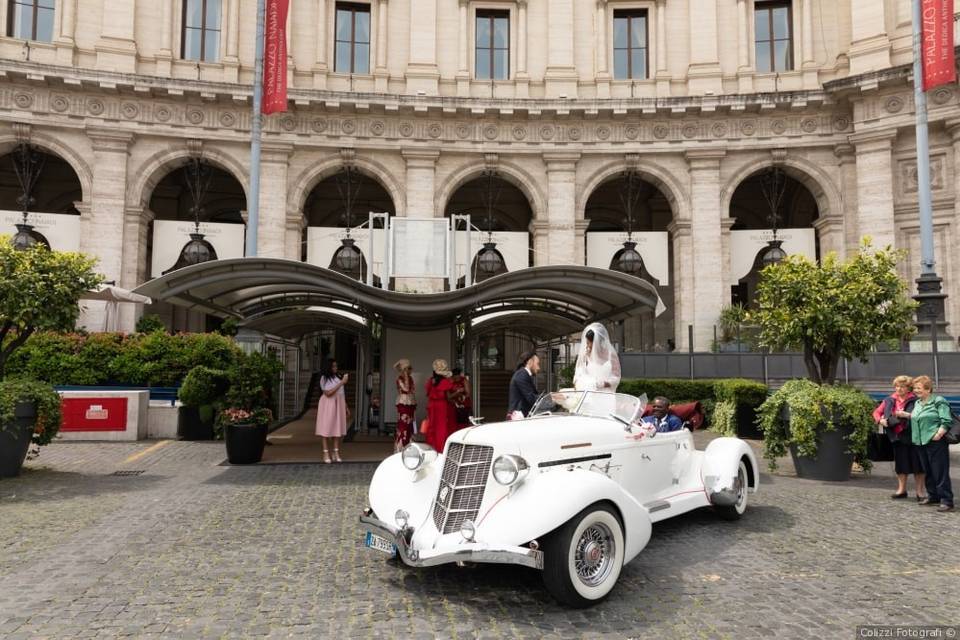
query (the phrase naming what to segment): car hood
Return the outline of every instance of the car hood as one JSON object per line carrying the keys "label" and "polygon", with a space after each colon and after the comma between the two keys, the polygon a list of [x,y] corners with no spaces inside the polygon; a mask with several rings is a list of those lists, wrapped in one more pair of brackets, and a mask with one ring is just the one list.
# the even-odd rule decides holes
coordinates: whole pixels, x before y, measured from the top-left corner
{"label": "car hood", "polygon": [[623,426],[610,419],[579,416],[550,416],[516,421],[493,423],[460,430],[451,435],[449,440],[469,444],[493,445],[495,450],[520,454],[526,457],[541,459],[546,456],[554,456],[560,452],[569,453],[571,457],[596,448],[622,443],[625,437]]}

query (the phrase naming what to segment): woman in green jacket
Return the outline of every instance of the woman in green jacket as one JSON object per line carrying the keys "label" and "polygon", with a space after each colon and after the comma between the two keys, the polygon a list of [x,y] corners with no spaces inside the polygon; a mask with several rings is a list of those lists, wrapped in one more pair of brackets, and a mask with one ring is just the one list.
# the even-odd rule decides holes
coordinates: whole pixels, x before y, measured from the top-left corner
{"label": "woman in green jacket", "polygon": [[917,446],[921,462],[926,475],[927,498],[919,503],[926,505],[939,505],[938,512],[946,512],[954,510],[954,501],[949,471],[949,458],[948,443],[943,437],[951,425],[952,419],[949,405],[943,397],[933,395],[933,381],[927,376],[920,376],[914,379],[914,392],[918,398],[911,413],[899,412],[898,416],[910,419],[913,444]]}

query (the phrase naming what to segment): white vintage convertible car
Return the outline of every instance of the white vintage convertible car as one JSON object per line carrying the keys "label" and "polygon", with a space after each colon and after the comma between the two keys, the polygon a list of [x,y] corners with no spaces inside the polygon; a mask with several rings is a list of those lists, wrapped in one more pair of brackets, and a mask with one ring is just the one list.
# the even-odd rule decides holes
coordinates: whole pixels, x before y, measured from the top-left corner
{"label": "white vintage convertible car", "polygon": [[527,419],[476,426],[456,431],[448,440],[443,454],[417,442],[379,464],[369,488],[369,504],[360,517],[367,547],[398,556],[407,565],[419,567],[462,562],[516,564],[542,570],[545,586],[554,597],[568,606],[583,607],[599,602],[611,592],[623,567],[648,544],[653,523],[697,508],[712,507],[722,518],[737,519],[746,509],[748,491],[757,489],[759,476],[756,458],[750,447],[740,439],[721,437],[710,442],[705,451],[696,451],[690,430],[651,434],[637,424],[647,398],[600,392],[561,392],[542,396]]}

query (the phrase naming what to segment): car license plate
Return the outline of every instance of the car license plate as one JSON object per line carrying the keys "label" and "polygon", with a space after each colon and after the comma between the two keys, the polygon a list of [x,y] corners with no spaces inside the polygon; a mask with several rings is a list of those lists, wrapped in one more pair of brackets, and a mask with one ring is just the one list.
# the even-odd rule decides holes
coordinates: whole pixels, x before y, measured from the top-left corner
{"label": "car license plate", "polygon": [[386,553],[391,556],[396,555],[396,545],[384,538],[376,535],[371,532],[367,532],[365,540],[365,545],[370,548]]}

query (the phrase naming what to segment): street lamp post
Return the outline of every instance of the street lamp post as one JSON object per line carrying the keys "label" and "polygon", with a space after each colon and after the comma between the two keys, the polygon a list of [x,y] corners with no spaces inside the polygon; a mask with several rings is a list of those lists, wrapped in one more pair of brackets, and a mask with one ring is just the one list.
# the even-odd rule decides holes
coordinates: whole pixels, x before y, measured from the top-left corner
{"label": "street lamp post", "polygon": [[922,50],[922,25],[921,0],[912,0],[913,44],[913,79],[915,100],[917,168],[917,178],[921,243],[921,273],[917,281],[917,294],[913,297],[919,304],[917,311],[917,325],[921,333],[931,332],[934,352],[937,348],[937,325],[943,323],[945,295],[942,291],[942,280],[935,271],[928,133],[926,96],[923,85]]}

